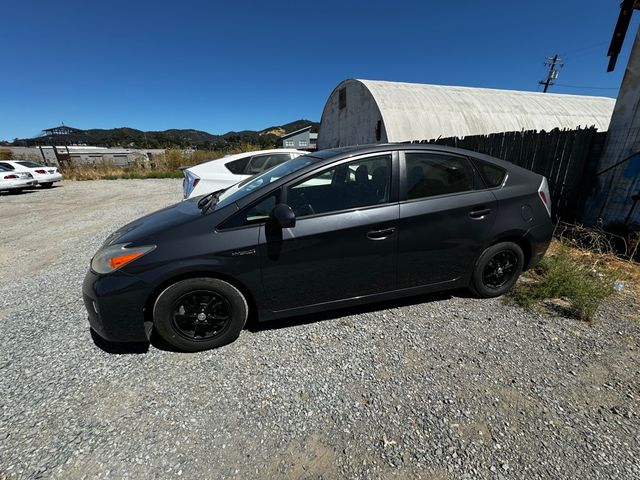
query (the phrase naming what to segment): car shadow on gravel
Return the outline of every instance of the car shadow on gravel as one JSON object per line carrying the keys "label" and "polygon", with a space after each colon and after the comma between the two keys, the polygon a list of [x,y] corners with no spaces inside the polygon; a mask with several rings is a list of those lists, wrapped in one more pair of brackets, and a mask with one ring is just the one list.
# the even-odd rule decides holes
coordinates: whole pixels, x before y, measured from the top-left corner
{"label": "car shadow on gravel", "polygon": [[24,189],[18,192],[14,191],[0,191],[0,196],[20,196],[32,193],[35,193],[31,190]]}
{"label": "car shadow on gravel", "polygon": [[107,341],[101,337],[92,329],[90,329],[90,334],[95,345],[106,353],[115,354],[143,354],[148,352],[150,344],[149,342],[123,343],[116,343]]}
{"label": "car shadow on gravel", "polygon": [[[455,297],[474,298],[467,290],[453,290],[446,292],[438,292],[411,297],[378,302],[358,306],[354,306],[300,316],[291,317],[264,322],[258,322],[254,315],[249,317],[245,329],[255,333],[261,331],[282,329],[355,315],[374,312],[450,299]],[[177,352],[179,351],[156,334],[155,329],[152,334],[150,342],[132,343],[115,343],[106,341],[91,329],[91,335],[95,345],[107,353],[120,355],[133,354],[142,354],[147,353],[151,345],[159,350]]]}
{"label": "car shadow on gravel", "polygon": [[265,322],[259,322],[254,318],[249,318],[246,329],[252,332],[255,332],[285,328],[336,319],[343,317],[415,305],[450,299],[456,297],[466,297],[471,295],[464,290],[455,290],[446,292],[438,292],[416,296],[342,308],[328,311],[287,318]]}

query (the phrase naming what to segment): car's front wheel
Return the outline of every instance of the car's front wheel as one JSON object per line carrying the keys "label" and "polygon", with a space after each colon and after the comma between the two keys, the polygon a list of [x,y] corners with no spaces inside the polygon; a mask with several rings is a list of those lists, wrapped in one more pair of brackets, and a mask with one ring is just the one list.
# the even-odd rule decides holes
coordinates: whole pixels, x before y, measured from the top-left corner
{"label": "car's front wheel", "polygon": [[43,188],[51,188],[53,184],[53,182],[44,182],[39,185]]}
{"label": "car's front wheel", "polygon": [[496,297],[502,295],[511,289],[517,280],[524,266],[524,255],[522,249],[516,244],[512,242],[501,242],[487,248],[480,256],[474,268],[471,285],[473,291],[479,296],[485,298]]}
{"label": "car's front wheel", "polygon": [[227,282],[212,278],[195,278],[179,281],[166,288],[157,298],[153,310],[153,318],[156,331],[167,342],[178,349],[191,352],[219,347],[232,342],[237,339],[246,322],[248,314],[248,307],[246,299],[238,289]]}

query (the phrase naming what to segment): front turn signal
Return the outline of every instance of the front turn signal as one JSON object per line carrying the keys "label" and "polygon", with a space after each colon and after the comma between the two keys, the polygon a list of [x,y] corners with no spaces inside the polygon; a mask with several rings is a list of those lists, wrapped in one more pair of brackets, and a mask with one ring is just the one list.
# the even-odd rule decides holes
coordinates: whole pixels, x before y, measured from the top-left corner
{"label": "front turn signal", "polygon": [[156,245],[152,245],[133,247],[128,247],[129,244],[117,244],[108,246],[97,252],[91,261],[91,268],[95,273],[104,274],[114,271],[132,262],[155,249]]}

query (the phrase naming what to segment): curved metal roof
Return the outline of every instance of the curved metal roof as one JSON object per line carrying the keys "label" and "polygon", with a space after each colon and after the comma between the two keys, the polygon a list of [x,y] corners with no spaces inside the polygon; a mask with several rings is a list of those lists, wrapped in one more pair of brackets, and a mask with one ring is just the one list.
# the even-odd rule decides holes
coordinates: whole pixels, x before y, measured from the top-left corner
{"label": "curved metal roof", "polygon": [[389,141],[393,142],[453,136],[462,136],[524,130],[551,130],[555,128],[569,128],[594,126],[600,131],[607,131],[615,102],[612,98],[492,89],[365,80],[346,80],[345,82],[361,82],[372,95],[380,111]]}

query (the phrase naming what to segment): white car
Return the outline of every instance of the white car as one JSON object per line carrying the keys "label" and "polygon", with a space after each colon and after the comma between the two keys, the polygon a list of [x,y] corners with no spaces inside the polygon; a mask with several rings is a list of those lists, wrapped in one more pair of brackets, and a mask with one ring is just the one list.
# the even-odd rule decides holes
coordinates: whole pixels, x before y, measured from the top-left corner
{"label": "white car", "polygon": [[291,159],[309,153],[309,152],[283,148],[241,153],[228,156],[197,165],[183,170],[184,177],[183,184],[183,194],[185,199],[207,194],[233,185],[249,177],[264,171]]}
{"label": "white car", "polygon": [[6,190],[17,193],[26,188],[37,186],[38,183],[29,172],[14,172],[4,167],[0,167],[0,191],[4,191]]}
{"label": "white car", "polygon": [[11,160],[9,161],[1,161],[0,166],[8,169],[14,172],[25,172],[30,173],[40,186],[44,188],[50,188],[54,182],[58,182],[62,180],[63,176],[58,171],[56,167],[45,166],[31,161],[21,161]]}

